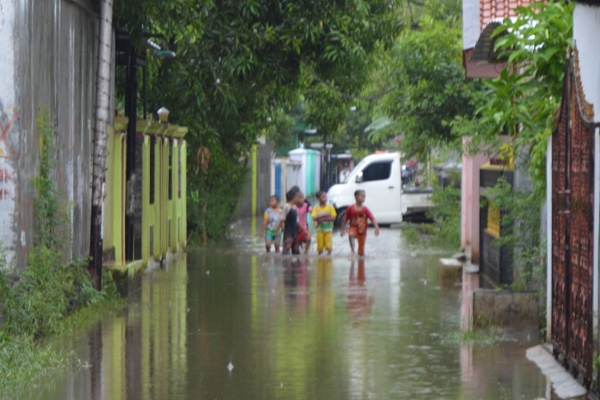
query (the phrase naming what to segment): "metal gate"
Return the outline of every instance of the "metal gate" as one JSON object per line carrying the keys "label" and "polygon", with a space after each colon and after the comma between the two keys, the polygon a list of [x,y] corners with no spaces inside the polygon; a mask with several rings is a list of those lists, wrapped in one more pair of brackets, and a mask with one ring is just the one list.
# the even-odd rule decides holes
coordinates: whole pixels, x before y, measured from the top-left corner
{"label": "metal gate", "polygon": [[593,129],[586,125],[582,117],[578,93],[577,64],[577,55],[575,50],[574,74],[570,74],[569,59],[566,66],[562,102],[552,141],[552,342],[555,354],[574,374],[581,374],[587,384],[591,381],[593,368],[593,218],[593,192],[594,138]]}

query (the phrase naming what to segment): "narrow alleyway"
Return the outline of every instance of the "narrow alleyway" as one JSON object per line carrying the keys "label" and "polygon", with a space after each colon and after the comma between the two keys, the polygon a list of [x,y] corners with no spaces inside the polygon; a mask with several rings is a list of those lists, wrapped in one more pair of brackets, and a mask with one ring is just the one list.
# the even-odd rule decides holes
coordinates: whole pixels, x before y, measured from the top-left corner
{"label": "narrow alleyway", "polygon": [[263,254],[262,240],[248,232],[252,226],[249,222],[238,225],[238,229],[246,228],[227,247],[191,252],[166,268],[145,273],[140,290],[133,295],[124,311],[115,316],[106,317],[88,333],[64,342],[76,355],[69,372],[52,382],[42,382],[35,391],[35,398],[72,400],[179,399],[533,399],[546,395],[546,381],[535,365],[525,359],[525,349],[536,342],[536,337],[513,339],[487,344],[464,345],[458,338],[461,324],[461,289],[459,285],[437,285],[437,260],[443,253],[406,250],[400,229],[384,229],[377,239],[371,231],[367,243],[367,256],[364,260],[350,259],[346,241],[335,235],[333,256],[318,258],[313,254],[295,259]]}

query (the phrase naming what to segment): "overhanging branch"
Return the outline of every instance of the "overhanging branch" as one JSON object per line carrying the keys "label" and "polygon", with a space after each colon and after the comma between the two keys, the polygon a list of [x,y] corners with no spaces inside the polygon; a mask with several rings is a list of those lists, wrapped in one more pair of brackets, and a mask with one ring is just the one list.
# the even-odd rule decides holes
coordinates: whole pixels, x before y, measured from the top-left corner
{"label": "overhanging branch", "polygon": [[326,81],[313,71],[307,64],[303,62],[302,65],[313,78],[327,87],[335,93],[345,98],[352,100],[359,100],[369,102],[371,102],[382,97],[391,92],[400,86],[397,84],[392,86],[375,95],[364,97],[351,94],[344,92],[333,85]]}

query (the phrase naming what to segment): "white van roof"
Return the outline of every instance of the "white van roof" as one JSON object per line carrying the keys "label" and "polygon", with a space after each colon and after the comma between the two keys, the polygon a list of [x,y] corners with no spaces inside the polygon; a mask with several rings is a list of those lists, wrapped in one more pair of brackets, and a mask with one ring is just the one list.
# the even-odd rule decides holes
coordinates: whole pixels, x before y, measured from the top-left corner
{"label": "white van roof", "polygon": [[390,152],[388,153],[384,153],[372,154],[364,158],[361,162],[365,161],[386,160],[393,159],[397,159],[401,156],[399,152]]}

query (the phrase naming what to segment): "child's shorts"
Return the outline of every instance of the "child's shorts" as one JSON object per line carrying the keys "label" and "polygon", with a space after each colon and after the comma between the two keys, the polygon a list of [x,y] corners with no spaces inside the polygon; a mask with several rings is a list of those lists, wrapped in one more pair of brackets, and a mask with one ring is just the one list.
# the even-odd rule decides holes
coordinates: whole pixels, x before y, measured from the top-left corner
{"label": "child's shorts", "polygon": [[296,236],[284,236],[283,241],[283,245],[282,254],[289,254],[290,250],[293,254],[299,254],[299,250]]}
{"label": "child's shorts", "polygon": [[332,250],[332,240],[333,232],[331,231],[317,231],[317,251],[320,252],[324,250],[324,249],[331,253]]}
{"label": "child's shorts", "polygon": [[355,227],[350,227],[348,233],[350,238],[354,238],[357,239],[358,245],[358,255],[364,255],[365,250],[366,232],[366,231],[362,234],[358,234],[358,229]]}
{"label": "child's shorts", "polygon": [[300,244],[301,244],[305,243],[308,239],[303,230],[301,229],[299,229],[297,234],[296,237],[296,241]]}
{"label": "child's shorts", "polygon": [[279,242],[280,240],[281,234],[280,232],[278,236],[276,230],[273,230],[267,229],[265,233],[265,241],[269,241],[273,242],[274,241]]}

